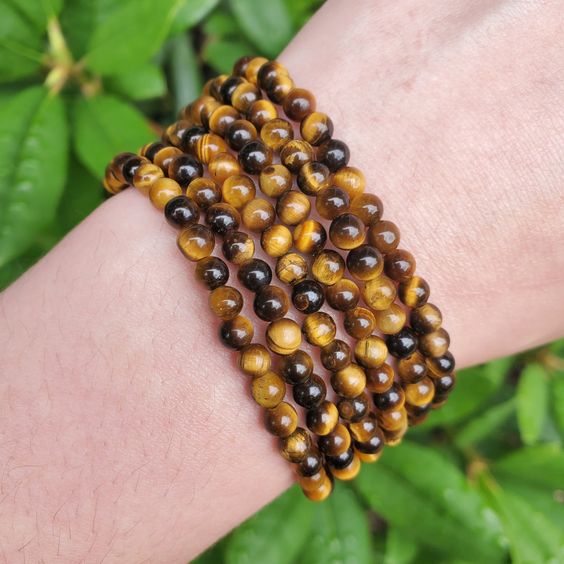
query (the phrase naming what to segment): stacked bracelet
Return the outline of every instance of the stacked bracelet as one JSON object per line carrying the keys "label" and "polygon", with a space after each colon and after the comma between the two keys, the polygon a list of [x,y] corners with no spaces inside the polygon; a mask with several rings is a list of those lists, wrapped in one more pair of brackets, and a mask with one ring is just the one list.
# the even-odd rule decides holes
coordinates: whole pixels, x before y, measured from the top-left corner
{"label": "stacked bracelet", "polygon": [[[171,225],[179,229],[177,243],[185,257],[196,263],[196,278],[210,290],[210,309],[221,319],[220,338],[225,345],[238,351],[240,370],[252,377],[251,390],[254,400],[265,409],[266,430],[279,438],[281,455],[296,466],[298,482],[310,500],[323,500],[331,493],[333,479],[354,479],[362,463],[378,460],[384,445],[398,444],[409,426],[423,422],[430,409],[442,405],[455,384],[454,363],[440,310],[429,302],[429,285],[415,273],[415,257],[399,247],[400,234],[394,223],[382,219],[383,205],[377,196],[364,192],[366,182],[362,171],[349,165],[349,149],[345,143],[332,137],[334,126],[328,115],[317,111],[315,99],[309,91],[297,87],[282,64],[259,57],[244,57],[236,63],[231,77],[223,75],[207,82],[202,95],[183,110],[179,120],[166,129],[161,142],[146,144],[138,153],[120,153],[107,167],[104,184],[112,195],[131,185],[149,197]],[[229,282],[230,270],[236,273],[239,284],[252,295],[255,316],[266,324],[263,345],[256,339],[253,321],[243,314],[243,293]],[[319,352],[321,369],[303,346],[302,339]],[[305,410],[301,427],[299,414],[286,395],[290,385],[294,402]],[[291,305],[301,317],[301,325],[287,315]],[[251,234],[256,232],[265,260],[255,256],[258,246]],[[219,238],[226,262],[213,254]],[[341,316],[345,335],[338,339],[337,317]],[[280,105],[289,120],[299,123],[299,129],[278,114]],[[328,398],[326,382],[330,382],[334,399]],[[272,284],[273,270],[283,287]],[[338,315],[328,314],[327,305]]]}

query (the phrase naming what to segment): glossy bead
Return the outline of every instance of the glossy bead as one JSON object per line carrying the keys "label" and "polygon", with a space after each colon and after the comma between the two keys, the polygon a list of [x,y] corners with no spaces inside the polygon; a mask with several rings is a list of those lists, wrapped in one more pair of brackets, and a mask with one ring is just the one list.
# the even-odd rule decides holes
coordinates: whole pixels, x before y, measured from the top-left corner
{"label": "glossy bead", "polygon": [[324,460],[323,454],[316,448],[312,447],[304,458],[299,464],[297,470],[298,477],[312,477],[323,470]]}
{"label": "glossy bead", "polygon": [[246,77],[246,70],[250,61],[255,57],[252,56],[243,56],[237,60],[234,64],[232,74],[237,76]]}
{"label": "glossy bead", "polygon": [[406,404],[406,409],[408,417],[408,422],[409,426],[413,426],[418,425],[422,423],[426,420],[429,413],[432,407],[432,403],[420,406],[415,406],[410,404]]}
{"label": "glossy bead", "polygon": [[255,140],[258,135],[256,128],[250,121],[238,119],[234,121],[227,129],[225,133],[225,138],[231,149],[237,151],[241,150],[244,145],[250,141]]}
{"label": "glossy bead", "polygon": [[451,352],[447,351],[446,353],[438,357],[434,358],[426,358],[426,364],[431,374],[437,377],[452,372],[455,368],[455,360]]}
{"label": "glossy bead", "polygon": [[268,61],[261,66],[257,75],[257,84],[262,90],[267,90],[282,76],[288,76],[288,70],[282,64],[277,61]]}
{"label": "glossy bead", "polygon": [[183,228],[198,222],[200,213],[197,205],[191,198],[181,195],[169,200],[165,206],[164,211],[165,217],[167,221],[172,227]]}
{"label": "glossy bead", "polygon": [[[353,478],[348,476],[351,474],[351,470],[358,472],[360,468],[360,461],[357,455],[355,457],[354,449],[350,446],[349,449],[337,457],[329,457],[327,459],[332,475],[339,479],[351,479]],[[355,464],[355,460],[359,463]]]}
{"label": "glossy bead", "polygon": [[336,457],[347,451],[351,445],[351,437],[347,428],[341,423],[337,423],[334,429],[329,433],[320,437],[318,443],[320,450],[328,456],[332,457]]}
{"label": "glossy bead", "polygon": [[326,219],[331,220],[344,213],[349,209],[350,201],[348,194],[341,188],[334,186],[325,187],[317,196],[316,201],[316,208],[320,216]]}
{"label": "glossy bead", "polygon": [[246,81],[242,77],[238,76],[230,76],[222,83],[219,92],[221,100],[224,104],[230,105],[232,95],[235,90],[240,84],[244,84]]}
{"label": "glossy bead", "polygon": [[347,250],[353,249],[363,244],[365,237],[365,228],[363,222],[355,215],[349,213],[345,213],[332,220],[329,234],[332,242],[337,248]]}
{"label": "glossy bead", "polygon": [[238,350],[249,344],[252,340],[254,333],[253,325],[249,319],[241,314],[232,319],[224,321],[220,328],[220,337],[222,341],[227,347]]}
{"label": "glossy bead", "polygon": [[269,324],[266,331],[266,339],[268,347],[277,354],[284,355],[288,355],[293,353],[298,350],[301,344],[301,335],[300,326],[294,321],[288,318],[283,318]]}
{"label": "glossy bead", "polygon": [[273,225],[276,215],[275,209],[269,201],[259,198],[255,198],[247,203],[243,208],[241,213],[243,223],[250,231],[261,232]]}
{"label": "glossy bead", "polygon": [[348,193],[350,200],[352,200],[364,192],[366,184],[366,180],[362,171],[355,167],[343,167],[336,171],[333,177],[333,185],[341,188]]}
{"label": "glossy bead", "polygon": [[276,211],[281,222],[287,225],[297,225],[308,218],[310,212],[311,206],[309,199],[303,193],[293,190],[291,190],[284,193],[278,200],[276,208]]}
{"label": "glossy bead", "polygon": [[152,142],[154,143],[149,143],[143,146],[139,152],[140,155],[151,161],[153,161],[155,154],[161,149],[166,146],[160,142]]}
{"label": "glossy bead", "polygon": [[133,186],[143,194],[147,196],[151,187],[159,178],[165,177],[161,167],[151,163],[142,163],[137,169],[133,178]]}
{"label": "glossy bead", "polygon": [[362,290],[363,297],[368,306],[374,310],[382,311],[390,308],[396,297],[396,287],[392,281],[386,275],[380,275],[380,276],[367,282]]}
{"label": "glossy bead", "polygon": [[230,286],[219,286],[210,293],[209,300],[210,308],[215,315],[224,320],[229,320],[234,318],[241,312],[243,305],[243,298],[241,294],[237,289]]}
{"label": "glossy bead", "polygon": [[326,243],[327,239],[326,231],[321,223],[312,219],[306,219],[306,220],[297,225],[293,233],[293,239],[296,250],[308,255],[314,255],[323,249]]}
{"label": "glossy bead", "polygon": [[263,169],[272,164],[272,150],[261,141],[257,139],[256,140],[250,141],[240,150],[238,157],[243,169],[249,174],[255,175],[260,173]]}
{"label": "glossy bead", "polygon": [[224,236],[228,231],[236,231],[240,224],[241,218],[239,212],[234,207],[224,203],[217,203],[209,207],[206,212],[206,222],[216,235]]}
{"label": "glossy bead", "polygon": [[397,372],[402,383],[407,384],[415,383],[421,381],[427,375],[427,367],[424,356],[419,351],[415,351],[412,355],[407,358],[402,358],[398,360],[397,367]]}
{"label": "glossy bead", "polygon": [[302,119],[300,126],[300,130],[302,138],[314,146],[318,146],[332,137],[334,128],[332,121],[327,114],[320,112],[311,112]]}
{"label": "glossy bead", "polygon": [[399,283],[398,292],[398,296],[402,303],[404,303],[407,307],[414,308],[418,307],[426,303],[429,297],[430,291],[428,283],[422,278],[418,276],[413,276]]}
{"label": "glossy bead", "polygon": [[324,164],[313,161],[315,162],[308,162],[301,167],[297,175],[297,183],[301,191],[305,194],[311,196],[316,196],[321,191],[328,187],[329,185],[331,174],[328,168]]}
{"label": "glossy bead", "polygon": [[377,419],[374,413],[369,413],[358,421],[350,423],[349,428],[352,437],[356,442],[365,443],[373,436],[378,435],[379,429]]}
{"label": "glossy bead", "polygon": [[347,421],[353,422],[358,421],[368,414],[371,406],[369,395],[365,391],[355,398],[343,398],[338,401],[337,407],[341,418]]}
{"label": "glossy bead", "polygon": [[284,100],[287,96],[290,91],[294,88],[295,84],[291,77],[287,75],[281,75],[271,84],[269,88],[265,89],[268,96],[274,103],[278,104],[282,104]]}
{"label": "glossy bead", "polygon": [[387,309],[379,311],[375,311],[376,324],[379,331],[385,334],[393,334],[398,332],[405,326],[407,317],[405,312],[400,306],[393,302]]}
{"label": "glossy bead", "polygon": [[260,100],[261,96],[259,89],[255,85],[245,82],[236,87],[231,96],[231,104],[236,110],[244,114],[248,114],[251,108],[256,101]]}
{"label": "glossy bead", "polygon": [[350,158],[350,151],[347,145],[343,141],[335,139],[331,139],[320,145],[318,153],[318,160],[326,165],[333,172],[334,172],[346,166]]}
{"label": "glossy bead", "polygon": [[388,390],[394,382],[394,371],[390,364],[385,363],[378,367],[378,368],[366,370],[367,382],[367,389],[373,393],[382,393]]}
{"label": "glossy bead", "polygon": [[292,302],[296,309],[301,312],[307,314],[316,312],[321,308],[324,302],[324,294],[323,287],[317,282],[313,280],[304,280],[294,285],[292,291]]}
{"label": "glossy bead", "polygon": [[374,394],[374,403],[378,410],[383,411],[398,409],[404,406],[405,400],[405,395],[404,391],[400,385],[394,383],[389,389],[381,393]]}
{"label": "glossy bead", "polygon": [[307,263],[303,257],[296,253],[287,253],[278,259],[275,268],[277,276],[281,282],[292,285],[306,278],[308,271]]}
{"label": "glossy bead", "polygon": [[333,484],[330,477],[323,470],[320,480],[320,485],[314,488],[312,487],[302,487],[305,496],[311,501],[319,502],[323,501],[329,497],[331,493],[333,488]]}
{"label": "glossy bead", "polygon": [[408,425],[406,408],[402,407],[378,413],[378,419],[380,427],[385,431],[397,431],[404,430]]}
{"label": "glossy bead", "polygon": [[254,57],[246,63],[245,70],[245,78],[250,82],[254,84],[258,84],[258,74],[261,67],[265,64],[269,62],[267,58],[261,57]]}
{"label": "glossy bead", "polygon": [[257,292],[262,287],[270,284],[272,277],[272,272],[270,266],[265,261],[255,258],[246,261],[240,265],[237,275],[239,280],[244,287],[253,292]]}
{"label": "glossy bead", "polygon": [[339,419],[339,413],[334,403],[326,400],[319,405],[309,410],[306,415],[306,420],[307,426],[314,434],[321,436],[327,435],[335,429]]}
{"label": "glossy bead", "polygon": [[230,153],[221,153],[212,158],[212,159],[208,165],[208,171],[213,180],[219,184],[221,184],[230,177],[241,174],[241,168],[237,159]]}
{"label": "glossy bead", "polygon": [[378,249],[381,253],[386,254],[396,249],[400,240],[400,232],[396,225],[389,221],[384,220],[373,223],[368,230],[368,239],[369,243]]}
{"label": "glossy bead", "polygon": [[333,309],[340,311],[347,311],[356,307],[360,298],[360,291],[356,283],[349,279],[343,278],[326,289],[326,300]]}
{"label": "glossy bead", "polygon": [[192,122],[188,120],[181,119],[168,127],[165,134],[166,142],[171,144],[179,148],[182,143],[182,139],[185,133],[188,129],[192,127]]}
{"label": "glossy bead", "polygon": [[447,331],[442,328],[440,328],[435,331],[421,335],[419,338],[419,350],[426,356],[435,358],[443,356],[448,350],[450,343],[450,337]]}
{"label": "glossy bead", "polygon": [[439,309],[434,304],[427,303],[417,308],[412,310],[410,314],[410,325],[415,332],[419,334],[424,334],[433,332],[439,329],[442,323],[442,315]]}
{"label": "glossy bead", "polygon": [[388,352],[385,342],[379,337],[375,335],[370,335],[365,338],[358,340],[355,346],[355,360],[361,365],[366,368],[377,368],[383,364],[386,360]]}
{"label": "glossy bead", "polygon": [[261,245],[264,251],[270,256],[276,258],[283,256],[291,250],[293,242],[292,233],[286,226],[279,224],[275,224],[263,231],[261,235]]}
{"label": "glossy bead", "polygon": [[332,317],[328,314],[324,312],[316,312],[308,315],[304,318],[302,325],[302,330],[307,341],[311,344],[316,346],[323,347],[330,343],[335,338],[336,330],[336,326]]}
{"label": "glossy bead", "polygon": [[[178,157],[183,156],[182,150],[172,146],[165,146],[156,153],[153,159],[154,164],[161,168],[163,171],[167,171],[171,163]],[[192,159],[195,157],[189,155]]]}
{"label": "glossy bead", "polygon": [[216,134],[212,133],[208,133],[199,138],[195,144],[194,154],[204,164],[208,164],[214,157],[221,153],[227,153],[229,149],[224,140]]}
{"label": "glossy bead", "polygon": [[386,343],[390,354],[398,358],[406,358],[412,355],[416,350],[418,342],[417,337],[413,331],[409,328],[406,327],[397,333],[386,337]]}
{"label": "glossy bead", "polygon": [[209,94],[213,97],[219,102],[221,99],[221,95],[220,91],[222,86],[226,82],[229,77],[227,74],[221,74],[211,80],[208,88]]}
{"label": "glossy bead", "polygon": [[225,236],[223,241],[222,248],[223,253],[226,259],[236,265],[240,265],[248,261],[253,258],[255,248],[253,239],[246,232],[234,231],[229,231]]}
{"label": "glossy bead", "polygon": [[255,296],[253,305],[255,314],[261,319],[270,322],[280,319],[285,316],[289,308],[289,300],[287,294],[280,287],[270,285],[260,287]]}
{"label": "glossy bead", "polygon": [[276,118],[264,124],[260,132],[260,136],[264,144],[273,151],[278,152],[290,141],[294,138],[294,132],[290,123],[286,120],[280,118]]}
{"label": "glossy bead", "polygon": [[373,433],[363,442],[355,441],[355,448],[361,460],[367,462],[373,462],[377,460],[383,449],[385,444],[384,432],[377,426]]}
{"label": "glossy bead", "polygon": [[158,209],[162,210],[170,200],[182,195],[182,189],[177,182],[169,178],[158,178],[153,184],[149,190],[149,198],[153,205]]}
{"label": "glossy bead", "polygon": [[238,175],[238,174],[225,179],[222,185],[222,197],[224,202],[239,210],[243,208],[246,204],[255,198],[256,194],[256,188],[252,179],[245,175]]}
{"label": "glossy bead", "polygon": [[186,194],[197,204],[199,208],[205,211],[212,205],[221,202],[221,191],[219,187],[212,179],[206,178],[197,178],[191,182],[187,189]]}
{"label": "glossy bead", "polygon": [[210,255],[213,251],[215,244],[215,238],[213,232],[206,226],[199,224],[193,224],[180,231],[177,238],[177,245],[185,257],[192,261],[198,261]]}
{"label": "glossy bead", "polygon": [[251,393],[256,403],[262,407],[269,408],[273,408],[280,404],[285,395],[286,387],[282,378],[274,372],[270,371],[262,375],[254,377],[251,384]]}
{"label": "glossy bead", "polygon": [[308,90],[301,88],[293,88],[287,95],[283,103],[283,108],[286,115],[293,121],[300,121],[313,111],[315,111],[316,105],[316,101],[314,95]]}
{"label": "glossy bead", "polygon": [[374,315],[369,309],[361,306],[358,306],[345,312],[344,327],[346,332],[355,339],[366,339],[374,331],[376,322]]}
{"label": "glossy bead", "polygon": [[271,356],[267,349],[262,344],[253,343],[242,349],[239,355],[239,366],[244,373],[251,376],[260,376],[270,371],[271,367]]}
{"label": "glossy bead", "polygon": [[313,361],[310,355],[306,352],[302,350],[298,350],[293,353],[284,357],[282,362],[281,373],[286,382],[292,385],[300,384],[307,381],[313,372]]}
{"label": "glossy bead", "polygon": [[105,171],[103,181],[103,185],[106,191],[107,191],[111,194],[116,194],[128,187],[128,183],[117,178],[112,170],[110,165],[107,165]]}
{"label": "glossy bead", "polygon": [[327,390],[325,383],[322,378],[315,374],[313,374],[304,382],[293,386],[293,397],[295,402],[299,405],[309,410],[317,406],[325,399]]}
{"label": "glossy bead", "polygon": [[275,164],[267,167],[262,170],[259,177],[259,185],[264,195],[274,198],[278,198],[290,189],[292,185],[292,173],[283,165],[279,164]]}
{"label": "glossy bead", "polygon": [[313,278],[325,286],[331,286],[338,282],[343,276],[345,269],[345,264],[341,255],[333,250],[324,250],[317,254],[311,266]]}
{"label": "glossy bead", "polygon": [[385,273],[392,279],[399,282],[409,279],[413,275],[416,266],[414,256],[406,250],[397,249],[388,253],[385,258]]}
{"label": "glossy bead", "polygon": [[196,278],[206,286],[210,291],[226,284],[229,278],[229,271],[227,265],[219,257],[209,256],[198,261],[196,265]]}
{"label": "glossy bead", "polygon": [[314,159],[313,148],[306,141],[300,140],[291,140],[283,147],[280,153],[281,163],[296,175],[302,167]]}
{"label": "glossy bead", "polygon": [[369,245],[363,245],[351,250],[347,256],[347,267],[352,276],[359,280],[368,281],[377,277],[383,272],[384,262],[382,255],[376,248]]}
{"label": "glossy bead", "polygon": [[296,430],[298,423],[298,416],[296,411],[292,405],[284,401],[283,401],[275,407],[267,410],[265,418],[265,425],[267,430],[272,434],[279,437],[284,438],[290,435]]}
{"label": "glossy bead", "polygon": [[434,386],[433,382],[430,378],[426,377],[421,380],[422,381],[406,385],[405,390],[406,402],[415,406],[422,406],[428,404],[432,401],[434,394]]}
{"label": "glossy bead", "polygon": [[442,399],[451,392],[454,387],[456,383],[456,378],[454,373],[450,374],[446,374],[439,377],[434,377],[433,379],[435,390],[435,398]]}
{"label": "glossy bead", "polygon": [[291,434],[285,438],[281,439],[281,453],[289,462],[297,463],[301,461],[306,457],[311,445],[310,437],[306,430],[300,427],[299,427]]}
{"label": "glossy bead", "polygon": [[351,363],[352,353],[349,345],[344,341],[339,339],[335,339],[322,348],[321,353],[321,362],[326,369],[333,372],[340,370],[346,367]]}
{"label": "glossy bead", "polygon": [[332,386],[337,394],[345,398],[354,398],[360,395],[366,388],[366,376],[364,370],[357,364],[352,363],[344,368],[332,374],[331,379]]}
{"label": "glossy bead", "polygon": [[234,122],[240,118],[240,114],[236,109],[229,105],[220,105],[212,110],[207,121],[207,126],[212,132],[222,136],[224,136],[228,127]]}
{"label": "glossy bead", "polygon": [[141,156],[136,155],[132,155],[124,161],[121,170],[123,178],[127,184],[132,185],[135,173],[141,164],[148,162],[148,160]]}
{"label": "glossy bead", "polygon": [[350,211],[359,217],[364,222],[366,226],[370,226],[371,224],[380,220],[383,212],[383,205],[381,200],[376,195],[368,193],[363,193],[363,194],[356,196],[351,203]]}
{"label": "glossy bead", "polygon": [[185,130],[180,141],[180,146],[181,150],[187,153],[196,154],[196,150],[198,143],[203,136],[207,134],[207,130],[200,125],[195,125]]}
{"label": "glossy bead", "polygon": [[263,99],[259,99],[252,104],[247,112],[247,117],[255,126],[259,130],[268,122],[278,117],[277,111],[275,106],[271,101]]}

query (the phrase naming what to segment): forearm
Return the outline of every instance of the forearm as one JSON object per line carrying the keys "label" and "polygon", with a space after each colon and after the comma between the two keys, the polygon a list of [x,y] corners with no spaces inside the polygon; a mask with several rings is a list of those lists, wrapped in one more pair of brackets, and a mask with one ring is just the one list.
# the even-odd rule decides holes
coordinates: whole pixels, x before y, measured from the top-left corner
{"label": "forearm", "polygon": [[[6,563],[28,560],[110,562],[185,562],[291,484],[291,472],[259,422],[261,414],[248,395],[248,384],[217,340],[217,323],[208,310],[204,290],[193,281],[192,268],[176,249],[173,231],[140,194],[129,191],[108,201],[0,298],[0,374],[0,458],[2,462],[0,540]],[[282,57],[298,84],[316,92],[319,108],[333,117],[336,134],[351,146],[351,164],[364,169],[371,190],[383,198],[386,216],[402,228],[402,245],[416,254],[419,272],[432,284],[432,300],[442,308],[459,365],[468,365],[551,340],[564,332],[564,264],[563,147],[562,12],[557,3],[523,7],[464,8],[465,2],[435,4],[424,14],[419,2],[374,8],[373,2],[329,2],[296,39]]]}

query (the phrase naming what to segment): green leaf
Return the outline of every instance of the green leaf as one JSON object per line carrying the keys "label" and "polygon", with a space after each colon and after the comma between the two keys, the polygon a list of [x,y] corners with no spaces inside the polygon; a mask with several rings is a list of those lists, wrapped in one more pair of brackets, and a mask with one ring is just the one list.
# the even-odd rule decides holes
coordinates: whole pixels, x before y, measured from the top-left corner
{"label": "green leaf", "polygon": [[366,514],[353,491],[344,485],[337,482],[334,491],[328,500],[316,506],[313,531],[304,551],[300,556],[300,564],[321,564],[334,563],[369,564],[373,561],[372,554],[371,538]]}
{"label": "green leaf", "polygon": [[220,564],[224,562],[223,553],[226,542],[229,537],[224,538],[207,549],[204,553],[200,554],[197,558],[189,564]]}
{"label": "green leaf", "polygon": [[107,88],[118,94],[133,100],[144,100],[163,96],[166,92],[167,87],[165,77],[160,67],[151,63],[147,63],[142,66],[121,74],[109,77],[106,82]]}
{"label": "green leaf", "polygon": [[550,351],[557,356],[564,358],[564,339],[559,339],[551,344],[549,348]]}
{"label": "green leaf", "polygon": [[67,124],[64,106],[59,97],[48,95],[44,87],[33,87],[23,91],[0,110],[0,266],[5,264],[30,246],[39,232],[53,220],[65,181],[68,138]]}
{"label": "green leaf", "polygon": [[0,292],[6,288],[32,266],[38,260],[42,257],[45,252],[41,245],[34,245],[25,252],[0,268]]}
{"label": "green leaf", "polygon": [[557,372],[552,382],[552,393],[554,418],[562,439],[564,440],[564,372]]}
{"label": "green leaf", "polygon": [[453,558],[463,558],[473,561],[499,562],[503,555],[499,524],[494,514],[485,506],[480,497],[469,485],[463,473],[443,456],[430,449],[404,441],[398,448],[388,449],[378,463],[370,467],[364,467],[356,481],[356,485],[369,504],[393,526],[410,533],[415,542],[435,548]]}
{"label": "green leaf", "polygon": [[88,68],[97,73],[104,75],[110,75],[130,71],[136,67],[142,66],[150,57],[156,53],[163,44],[167,36],[173,19],[180,5],[182,0],[161,0],[157,6],[153,0],[127,0],[111,13],[93,32],[85,59]]}
{"label": "green leaf", "polygon": [[179,35],[172,39],[169,44],[170,56],[169,55],[171,82],[171,90],[174,97],[174,104],[176,112],[180,111],[183,107],[197,98],[200,94],[202,88],[203,82],[201,71],[199,67],[198,59],[191,42],[191,38],[187,35]]}
{"label": "green leaf", "polygon": [[237,528],[227,540],[225,550],[225,561],[229,564],[255,564],[259,562],[264,562],[270,564],[283,564],[292,562],[300,552],[310,532],[314,506],[303,494],[298,487],[295,486]]}
{"label": "green leaf", "polygon": [[45,31],[48,19],[53,16],[57,16],[61,11],[63,4],[63,0],[8,0],[7,3],[13,6],[30,22],[41,32]]}
{"label": "green leaf", "polygon": [[393,526],[388,528],[386,539],[386,552],[383,564],[409,564],[414,562],[418,551],[418,547],[409,531],[405,531]]}
{"label": "green leaf", "polygon": [[218,5],[219,0],[184,0],[174,19],[170,33],[175,34],[190,28],[198,24]]}
{"label": "green leaf", "polygon": [[258,47],[263,54],[270,57],[276,57],[293,36],[292,22],[283,0],[270,0],[266,2],[262,0],[229,0],[229,4],[239,24],[249,41]]}
{"label": "green leaf", "polygon": [[323,0],[285,0],[285,4],[294,24],[297,29],[301,28],[318,8],[323,4]]}
{"label": "green leaf", "polygon": [[524,369],[519,380],[516,395],[517,417],[521,438],[525,444],[531,445],[537,442],[542,430],[546,418],[548,405],[548,376],[543,366],[537,363],[530,363]]}
{"label": "green leaf", "polygon": [[101,94],[91,98],[79,98],[74,107],[74,143],[76,152],[80,160],[87,169],[98,178],[102,178],[106,166],[117,153],[127,151],[136,151],[144,144],[152,140],[154,135],[144,117],[134,108],[116,97]]}
{"label": "green leaf", "polygon": [[230,73],[235,62],[240,58],[252,52],[252,47],[243,40],[230,40],[219,39],[209,41],[205,46],[202,55],[204,60],[218,73]]}
{"label": "green leaf", "polygon": [[204,23],[203,28],[204,34],[208,36],[214,36],[236,38],[241,35],[241,31],[237,23],[230,14],[223,10],[219,9],[214,11]]}

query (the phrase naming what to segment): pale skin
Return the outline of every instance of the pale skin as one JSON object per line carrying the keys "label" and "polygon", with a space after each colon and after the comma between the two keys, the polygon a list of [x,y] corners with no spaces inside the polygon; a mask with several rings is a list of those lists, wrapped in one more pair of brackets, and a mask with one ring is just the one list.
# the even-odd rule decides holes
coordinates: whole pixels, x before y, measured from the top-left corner
{"label": "pale skin", "polygon": [[[0,297],[0,562],[185,563],[291,485],[292,473],[261,424],[261,415],[249,396],[247,383],[234,364],[234,355],[218,343],[216,325],[201,289],[174,243],[175,233],[141,195],[130,189],[105,203]],[[385,216],[400,225],[403,247],[415,252],[419,272],[430,282],[434,302],[441,306],[459,366],[467,366],[554,340],[564,334],[564,8],[560,2],[451,1],[347,2],[329,1],[281,55],[297,83],[315,92],[319,108],[333,117],[337,135],[351,146],[351,164],[364,169],[370,189],[385,202]]]}

